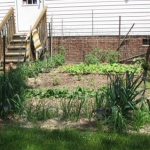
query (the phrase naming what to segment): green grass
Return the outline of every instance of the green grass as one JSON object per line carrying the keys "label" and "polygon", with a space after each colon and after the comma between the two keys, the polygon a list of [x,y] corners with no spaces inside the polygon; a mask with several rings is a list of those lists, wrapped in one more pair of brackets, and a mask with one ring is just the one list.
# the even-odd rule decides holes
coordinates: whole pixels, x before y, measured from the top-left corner
{"label": "green grass", "polygon": [[74,129],[56,130],[47,130],[36,128],[30,129],[17,127],[13,126],[15,127],[5,127],[5,130],[0,129],[0,149],[3,150],[150,150],[150,135],[138,134],[131,134],[123,133],[121,134],[117,133],[103,132],[79,131]]}

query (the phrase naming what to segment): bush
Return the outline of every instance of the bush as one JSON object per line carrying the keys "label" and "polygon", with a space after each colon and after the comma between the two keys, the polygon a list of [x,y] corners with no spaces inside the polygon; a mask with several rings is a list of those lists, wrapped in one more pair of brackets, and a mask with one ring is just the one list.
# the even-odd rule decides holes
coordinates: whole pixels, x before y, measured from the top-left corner
{"label": "bush", "polygon": [[110,114],[106,114],[108,122],[108,123],[113,130],[122,131],[126,129],[127,125],[127,123],[132,122],[133,116],[135,117],[133,118],[137,118],[135,115],[139,113],[134,113],[138,111],[136,110],[142,111],[142,107],[141,107],[143,103],[146,104],[146,99],[144,96],[145,91],[146,89],[145,88],[141,89],[139,88],[141,85],[143,81],[142,76],[142,74],[137,77],[136,78],[133,72],[128,73],[130,72],[127,71],[125,75],[125,76],[118,75],[114,75],[108,74],[108,78],[110,81],[109,86],[108,84],[107,88],[103,89],[101,95],[104,94],[102,95],[104,96],[99,98],[100,103],[102,100],[103,104],[105,100],[105,110],[110,110],[109,113]]}
{"label": "bush", "polygon": [[65,61],[65,51],[66,51],[65,47],[61,46],[59,46],[59,52],[55,53],[52,58],[53,63],[54,67],[56,67],[62,65]]}
{"label": "bush", "polygon": [[84,62],[87,64],[94,64],[103,62],[105,59],[105,58],[104,54],[100,48],[95,48],[95,49],[90,52],[90,53],[85,56],[85,58]]}
{"label": "bush", "polygon": [[5,116],[4,105],[7,105],[8,109],[9,109],[7,113],[21,113],[23,108],[22,104],[24,100],[24,90],[26,85],[25,84],[27,77],[21,72],[23,71],[22,68],[18,67],[17,69],[12,69],[7,73],[5,75],[1,75],[0,78],[0,107],[1,117]]}
{"label": "bush", "polygon": [[95,64],[105,62],[112,64],[113,63],[117,63],[118,61],[119,52],[117,51],[110,51],[104,52],[99,48],[95,48],[95,49],[90,52],[90,53],[85,56],[85,58],[84,62],[87,64]]}

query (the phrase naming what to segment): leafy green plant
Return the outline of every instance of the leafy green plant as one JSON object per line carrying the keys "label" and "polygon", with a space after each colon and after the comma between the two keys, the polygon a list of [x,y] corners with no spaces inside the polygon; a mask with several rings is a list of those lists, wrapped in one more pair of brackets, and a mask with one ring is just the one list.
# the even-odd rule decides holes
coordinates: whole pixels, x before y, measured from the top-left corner
{"label": "leafy green plant", "polygon": [[106,62],[111,64],[119,62],[118,61],[119,52],[117,51],[107,51],[105,54],[105,58]]}
{"label": "leafy green plant", "polygon": [[84,63],[79,63],[81,64],[68,65],[70,66],[66,65],[59,67],[59,70],[62,72],[67,72],[73,75],[86,74],[92,73],[97,74],[95,73],[99,74],[103,74],[114,73],[112,74],[121,73],[125,73],[126,71],[133,72],[139,73],[142,70],[140,66],[136,64],[134,65],[129,65],[116,63],[110,64],[90,64],[88,65]]}
{"label": "leafy green plant", "polygon": [[53,78],[53,86],[56,86],[60,84],[60,78],[56,76]]}
{"label": "leafy green plant", "polygon": [[29,103],[25,105],[24,117],[25,115],[27,119],[27,120],[35,122],[41,120],[46,120],[50,118],[58,116],[58,108],[55,106],[54,106],[47,102],[42,100],[43,101],[39,100],[36,100],[38,101],[33,101],[27,102]]}
{"label": "leafy green plant", "polygon": [[122,111],[118,106],[112,106],[111,109],[111,114],[108,118],[108,125],[110,129],[110,130],[122,132],[122,131],[126,131],[127,127],[127,125],[126,118],[123,116]]}
{"label": "leafy green plant", "polygon": [[77,122],[79,120],[79,116],[80,117],[82,112],[81,112],[83,108],[83,106],[85,102],[85,97],[79,99],[79,96],[77,99],[73,97],[70,97],[69,101],[68,99],[62,99],[61,102],[61,108],[63,112],[63,116],[61,117],[68,119],[73,119],[74,121],[74,118]]}
{"label": "leafy green plant", "polygon": [[71,97],[75,97],[80,94],[81,98],[84,94],[88,97],[91,98],[95,96],[95,92],[89,89],[90,88],[80,87],[75,88],[77,89],[72,90],[66,89],[68,88],[55,89],[51,88],[53,89],[49,88],[45,89],[26,89],[25,92],[26,98],[31,98],[33,97],[42,99],[45,98],[66,98],[66,99]]}
{"label": "leafy green plant", "polygon": [[144,124],[145,126],[145,124],[150,122],[150,115],[148,110],[146,109],[142,110],[144,109],[140,110],[142,109],[137,109],[136,111],[135,109],[133,116],[132,117],[132,121],[133,119],[132,125],[135,130],[139,130]]}
{"label": "leafy green plant", "polygon": [[95,100],[95,106],[96,110],[98,108],[104,108],[105,106],[106,101],[105,96],[106,95],[102,92],[96,91]]}
{"label": "leafy green plant", "polygon": [[105,52],[103,52],[100,48],[97,48],[93,49],[90,53],[85,56],[85,58],[84,62],[87,64],[95,64],[104,62],[111,63],[109,64],[117,63],[118,61],[119,52],[117,51],[111,51],[113,50]]}
{"label": "leafy green plant", "polygon": [[104,54],[100,48],[95,48],[95,49],[90,52],[90,53],[85,56],[85,58],[84,62],[87,64],[95,64],[103,62],[105,59],[105,58]]}
{"label": "leafy green plant", "polygon": [[94,55],[90,53],[91,54],[86,55],[85,58],[84,62],[87,64],[94,64],[99,63],[99,58],[98,60],[97,56]]}
{"label": "leafy green plant", "polygon": [[150,70],[150,65],[144,58],[141,63],[141,67],[145,70],[147,71]]}
{"label": "leafy green plant", "polygon": [[52,62],[55,68],[56,67],[62,65],[65,61],[65,51],[66,51],[65,47],[61,46],[59,46],[59,48],[57,49],[59,49],[57,53],[54,54],[52,58]]}
{"label": "leafy green plant", "polygon": [[8,107],[9,108],[7,113],[18,113],[20,114],[22,112],[23,108],[24,94],[24,90],[26,86],[25,84],[26,80],[26,76],[22,73],[23,69],[18,67],[17,69],[12,69],[7,73],[4,75],[0,76],[0,109],[0,110],[2,117],[5,112],[3,110],[3,103],[7,103]]}
{"label": "leafy green plant", "polygon": [[[142,76],[142,74],[136,77],[135,78],[135,74],[132,72],[128,72],[128,70],[125,74],[125,76],[116,74],[117,75],[108,74],[108,78],[110,81],[107,88],[102,92],[103,96],[104,97],[102,97],[98,98],[99,101],[98,102],[100,102],[101,98],[103,98],[102,100],[105,101],[105,108],[111,110],[111,111],[108,116],[108,121],[109,125],[112,125],[112,129],[120,131],[125,130],[127,125],[127,121],[129,120],[131,121],[134,113],[137,109],[141,109],[141,104],[146,100],[144,96],[145,88],[141,89],[140,88],[141,85],[143,81]],[[96,102],[97,100],[97,98],[96,96]]]}
{"label": "leafy green plant", "polygon": [[[65,98],[61,100],[61,108],[63,111],[63,118],[71,119],[75,119],[77,122],[79,118],[84,115],[90,119],[92,115],[92,111],[93,105],[90,100],[91,99],[87,99],[90,97],[89,93],[90,95],[89,89],[85,88],[77,87],[79,88],[77,88],[73,91],[71,93],[68,97],[69,98]],[[87,105],[90,105],[90,107],[88,106],[87,108]],[[89,110],[86,109],[90,108],[89,109]]]}

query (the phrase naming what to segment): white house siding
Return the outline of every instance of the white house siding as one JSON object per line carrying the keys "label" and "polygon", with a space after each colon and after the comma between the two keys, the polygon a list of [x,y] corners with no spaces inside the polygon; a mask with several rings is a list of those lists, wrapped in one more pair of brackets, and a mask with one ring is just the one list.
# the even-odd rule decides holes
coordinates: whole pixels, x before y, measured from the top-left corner
{"label": "white house siding", "polygon": [[118,35],[119,33],[119,16],[121,16],[121,35],[125,35],[129,30],[131,26],[135,23],[135,25],[130,33],[130,35],[150,35],[150,0],[45,0],[44,3],[45,6],[48,6],[48,10],[47,14],[48,22],[51,22],[51,16],[53,16],[53,35],[56,36],[66,36],[70,35],[77,36],[84,36],[89,35],[87,36],[96,35]]}
{"label": "white house siding", "polygon": [[8,11],[11,7],[15,8],[15,0],[0,0],[0,23],[2,21]]}

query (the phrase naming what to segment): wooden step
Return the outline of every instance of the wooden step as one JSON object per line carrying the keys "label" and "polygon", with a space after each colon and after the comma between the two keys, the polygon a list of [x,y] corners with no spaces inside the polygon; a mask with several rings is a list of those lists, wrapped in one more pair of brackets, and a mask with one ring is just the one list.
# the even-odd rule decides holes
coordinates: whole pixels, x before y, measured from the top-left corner
{"label": "wooden step", "polygon": [[13,41],[12,39],[10,43],[26,43],[26,40],[24,39],[13,39]]}
{"label": "wooden step", "polygon": [[26,47],[27,46],[16,46],[18,45],[13,46],[9,45],[8,49],[7,47],[8,50],[19,49],[24,49],[25,51]]}
{"label": "wooden step", "polygon": [[[5,64],[6,66],[11,63],[13,63],[14,67],[15,66],[19,63],[20,63],[24,62],[24,58],[26,47],[26,40],[25,40],[27,35],[26,33],[24,34],[16,33],[18,34],[14,34],[10,43],[9,42],[9,46],[7,48],[5,56],[6,56],[5,59]],[[0,67],[3,67],[3,60],[1,63],[2,65]],[[3,71],[3,68],[2,69]]]}
{"label": "wooden step", "polygon": [[14,40],[17,39],[25,40],[27,35],[25,34],[14,34],[13,37]]}
{"label": "wooden step", "polygon": [[9,63],[15,63],[20,62],[24,62],[24,57],[16,58],[17,57],[9,58],[11,57],[7,58],[6,58],[5,62],[8,64]]}
{"label": "wooden step", "polygon": [[5,54],[6,58],[8,56],[14,56],[19,55],[17,56],[21,55],[25,55],[25,51],[20,51],[22,52],[16,51],[14,52],[9,52]]}
{"label": "wooden step", "polygon": [[8,53],[24,53],[25,51],[25,49],[9,49],[6,51],[6,55]]}

